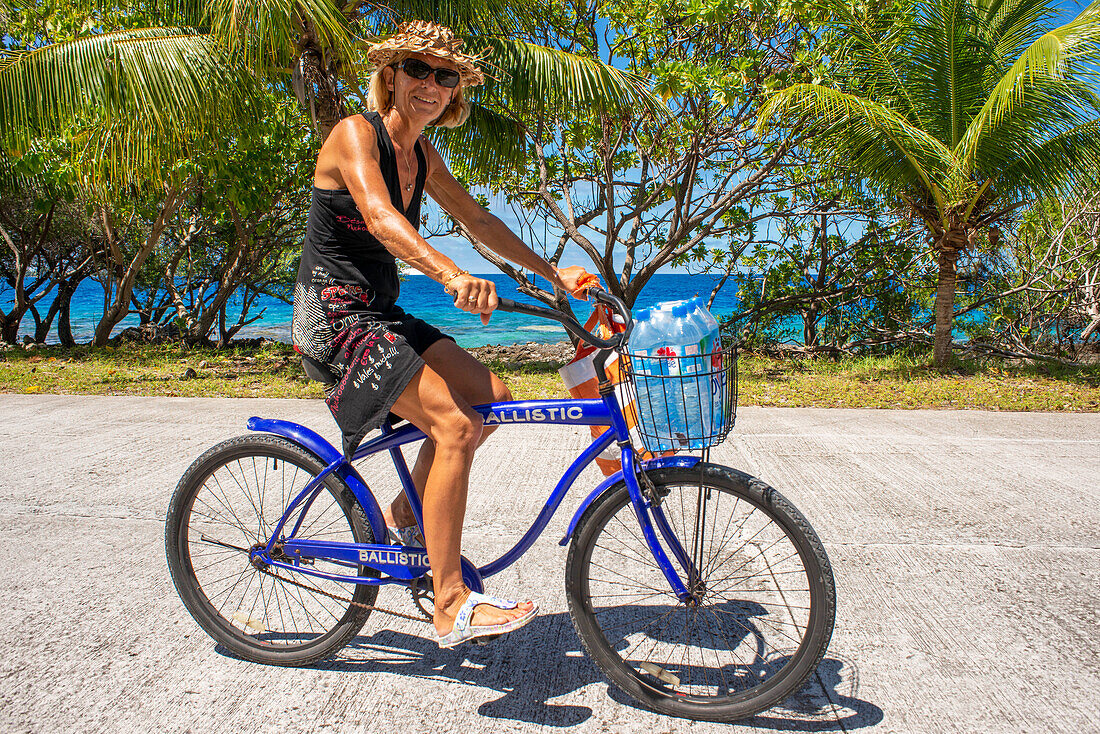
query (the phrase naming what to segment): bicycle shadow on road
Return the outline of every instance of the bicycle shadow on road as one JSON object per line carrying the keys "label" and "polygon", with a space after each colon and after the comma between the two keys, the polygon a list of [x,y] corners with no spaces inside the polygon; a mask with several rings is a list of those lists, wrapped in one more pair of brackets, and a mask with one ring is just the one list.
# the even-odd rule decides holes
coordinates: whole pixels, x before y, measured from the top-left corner
{"label": "bicycle shadow on road", "polygon": [[[593,684],[600,684],[613,701],[640,710],[644,708],[606,682],[606,678],[584,654],[567,613],[541,615],[535,623],[485,645],[465,645],[452,650],[440,650],[427,627],[422,636],[394,630],[382,630],[354,638],[335,659],[317,665],[319,669],[356,673],[383,673],[464,684],[503,693],[499,698],[480,704],[478,711],[482,716],[559,727],[577,726],[591,718],[594,712],[589,706],[553,701]],[[767,729],[815,732],[849,730],[874,725],[884,718],[881,708],[855,697],[858,675],[854,662],[827,655],[806,685],[783,703],[740,724]]]}

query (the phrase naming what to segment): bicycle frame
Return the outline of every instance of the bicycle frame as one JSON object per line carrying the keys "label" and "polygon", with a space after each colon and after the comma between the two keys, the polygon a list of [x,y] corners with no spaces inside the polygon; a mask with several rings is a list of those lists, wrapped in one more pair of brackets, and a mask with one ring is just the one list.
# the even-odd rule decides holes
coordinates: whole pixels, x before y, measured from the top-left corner
{"label": "bicycle frame", "polygon": [[[499,558],[478,569],[462,557],[463,577],[469,588],[482,592],[482,579],[508,568],[525,553],[543,532],[580,473],[614,442],[619,446],[623,471],[608,478],[587,496],[574,515],[561,545],[565,545],[587,507],[605,490],[624,480],[642,533],[655,560],[676,596],[686,604],[693,600],[689,588],[697,574],[689,556],[671,530],[657,499],[646,496],[638,480],[638,472],[666,466],[694,467],[700,458],[691,456],[661,457],[638,464],[623,414],[613,391],[599,399],[514,401],[473,406],[487,425],[538,423],[609,426],[572,463],[558,481],[538,516],[517,543]],[[310,429],[288,421],[252,417],[247,428],[286,437],[312,452],[327,466],[290,501],[265,547],[253,549],[250,556],[273,567],[337,581],[362,584],[408,583],[430,571],[425,549],[387,544],[367,544],[299,539],[295,537],[315,497],[323,490],[322,481],[333,473],[349,487],[365,512],[375,538],[387,538],[384,519],[376,498],[353,465],[334,447]],[[425,439],[425,434],[410,424],[393,430],[387,423],[379,436],[361,445],[352,458],[352,462],[383,451],[389,451],[418,525],[423,528],[422,508],[400,446]],[[322,558],[355,570],[362,565],[383,573],[381,577],[331,574],[309,568],[307,559]],[[678,575],[658,538],[658,532],[686,574],[687,584]],[[298,513],[289,535],[282,532]],[[281,552],[277,561],[272,555],[278,545]]]}

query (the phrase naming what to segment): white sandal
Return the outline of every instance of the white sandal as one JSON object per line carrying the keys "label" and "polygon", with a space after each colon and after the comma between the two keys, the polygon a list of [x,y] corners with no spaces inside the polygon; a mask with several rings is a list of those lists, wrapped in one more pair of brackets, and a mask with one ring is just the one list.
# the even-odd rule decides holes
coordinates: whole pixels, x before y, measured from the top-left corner
{"label": "white sandal", "polygon": [[537,605],[521,616],[503,624],[487,625],[474,625],[470,624],[475,607],[481,603],[503,610],[518,608],[519,602],[502,599],[471,591],[457,613],[452,631],[445,635],[438,636],[439,648],[451,648],[463,642],[487,636],[498,636],[523,627],[537,615],[538,609]]}

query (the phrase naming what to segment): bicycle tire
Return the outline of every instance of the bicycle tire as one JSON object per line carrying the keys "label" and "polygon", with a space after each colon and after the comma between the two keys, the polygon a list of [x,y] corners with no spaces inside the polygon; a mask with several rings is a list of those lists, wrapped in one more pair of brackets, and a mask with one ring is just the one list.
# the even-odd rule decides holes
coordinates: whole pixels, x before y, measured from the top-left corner
{"label": "bicycle tire", "polygon": [[[566,591],[570,614],[586,652],[616,687],[645,706],[672,716],[728,722],[745,718],[776,705],[802,687],[824,655],[832,632],[835,614],[835,587],[827,554],[808,521],[777,491],[751,476],[726,467],[700,463],[697,467],[656,469],[646,473],[662,498],[660,505],[677,537],[700,570],[700,603],[692,608],[674,596],[644,541],[624,481],[606,490],[587,508],[572,539],[566,569]],[[685,578],[684,571],[669,552],[673,567]],[[765,638],[765,633],[779,640],[779,646]]]}
{"label": "bicycle tire", "polygon": [[[375,602],[378,586],[337,582],[281,569],[271,570],[306,587],[291,584],[264,573],[250,562],[247,550],[258,543],[266,543],[289,501],[325,467],[314,455],[284,438],[260,433],[231,439],[208,450],[187,469],[172,496],[166,519],[166,554],[172,579],[184,605],[203,630],[234,655],[253,662],[285,666],[304,666],[325,659],[344,646],[362,627],[371,611],[324,595],[326,591],[368,606]],[[296,537],[373,543],[373,533],[357,500],[344,482],[330,473],[312,504]],[[318,570],[346,575],[357,573],[352,567],[320,559],[304,559]],[[377,575],[377,571],[358,566],[358,576]]]}

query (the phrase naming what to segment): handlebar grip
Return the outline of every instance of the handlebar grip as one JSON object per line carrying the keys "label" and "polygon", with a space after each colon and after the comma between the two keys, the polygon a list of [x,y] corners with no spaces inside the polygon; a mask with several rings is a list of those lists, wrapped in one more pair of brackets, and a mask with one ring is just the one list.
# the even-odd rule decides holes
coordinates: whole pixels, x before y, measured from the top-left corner
{"label": "handlebar grip", "polygon": [[558,312],[548,308],[531,304],[520,303],[508,298],[498,298],[498,308],[503,311],[521,313],[557,319],[549,314],[553,313],[557,314]]}

